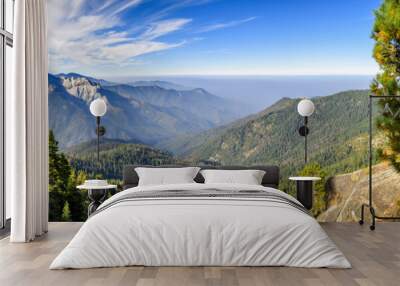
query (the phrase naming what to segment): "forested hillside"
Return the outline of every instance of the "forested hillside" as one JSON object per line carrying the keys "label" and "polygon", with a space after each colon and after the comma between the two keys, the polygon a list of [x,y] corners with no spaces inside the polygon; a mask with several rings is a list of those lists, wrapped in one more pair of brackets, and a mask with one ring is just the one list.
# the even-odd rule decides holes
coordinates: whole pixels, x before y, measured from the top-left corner
{"label": "forested hillside", "polygon": [[[344,92],[325,97],[313,98],[316,110],[309,121],[310,134],[309,139],[309,160],[311,164],[304,168],[304,138],[299,136],[298,128],[303,122],[297,111],[298,99],[283,98],[270,107],[261,112],[239,120],[227,125],[193,136],[179,137],[164,144],[164,148],[174,151],[175,155],[171,152],[153,148],[134,141],[114,140],[102,138],[101,142],[100,161],[97,160],[96,141],[91,141],[77,145],[66,150],[66,155],[73,169],[84,173],[89,178],[102,177],[108,179],[121,179],[123,166],[128,164],[161,165],[169,164],[226,165],[278,164],[281,169],[281,190],[290,191],[290,186],[287,178],[291,175],[317,175],[324,178],[316,188],[316,192],[313,213],[317,216],[325,210],[327,205],[325,183],[328,177],[357,170],[367,165],[368,115],[368,91],[360,90]],[[382,138],[376,135],[374,145],[380,145]]]}
{"label": "forested hillside", "polygon": [[120,184],[122,177],[122,169],[124,165],[129,164],[158,165],[180,163],[169,153],[158,150],[139,144],[118,140],[111,140],[102,138],[100,162],[97,159],[97,146],[95,141],[90,141],[76,146],[67,150],[66,154],[60,151],[54,133],[50,129],[49,140],[49,216],[50,221],[84,221],[87,217],[87,208],[89,203],[86,190],[79,190],[75,187],[83,183],[87,179],[92,179],[98,177],[107,179],[109,183]]}
{"label": "forested hillside", "polygon": [[[299,172],[304,166],[304,138],[300,137],[297,130],[302,123],[302,119],[298,114],[296,109],[299,99],[283,98],[272,106],[257,114],[239,120],[229,125],[211,130],[195,136],[178,137],[163,144],[161,148],[171,150],[183,161],[195,164],[216,164],[228,165],[241,164],[245,165],[260,164],[276,164],[281,167],[283,179]],[[310,134],[309,139],[309,161],[320,165],[328,175],[350,172],[358,169],[367,164],[368,114],[368,91],[360,90],[344,92],[325,97],[313,98],[317,109],[309,121]],[[95,142],[89,142],[75,146],[67,150],[68,157],[73,167],[78,170],[83,170],[90,174],[102,174],[108,178],[121,178],[123,165],[132,163],[157,165],[177,163],[178,159],[168,151],[163,151],[143,145],[138,142],[128,142],[120,140],[104,140],[101,147],[100,162],[97,162]]]}
{"label": "forested hillside", "polygon": [[[253,116],[241,120],[226,127],[207,132],[197,136],[184,138],[176,141],[177,148],[187,160],[197,162],[213,162],[217,164],[242,164],[246,165],[259,164],[278,164],[282,170],[282,175],[286,177],[291,174],[295,174],[304,166],[304,138],[300,137],[297,130],[302,123],[302,118],[298,115],[296,107],[299,100],[284,98],[262,112]],[[367,161],[368,109],[368,91],[364,90],[342,92],[331,96],[314,98],[316,110],[309,121],[310,134],[309,139],[309,161],[320,164],[328,174],[332,174],[353,171],[365,165]]]}
{"label": "forested hillside", "polygon": [[106,140],[102,139],[103,142],[100,149],[100,161],[97,160],[97,146],[95,141],[88,142],[75,146],[67,151],[67,157],[72,167],[76,170],[84,171],[91,178],[101,175],[103,178],[112,179],[122,179],[122,170],[124,165],[132,164],[153,165],[161,165],[178,163],[178,161],[171,153],[155,149],[141,144],[137,144],[126,142],[119,140]]}

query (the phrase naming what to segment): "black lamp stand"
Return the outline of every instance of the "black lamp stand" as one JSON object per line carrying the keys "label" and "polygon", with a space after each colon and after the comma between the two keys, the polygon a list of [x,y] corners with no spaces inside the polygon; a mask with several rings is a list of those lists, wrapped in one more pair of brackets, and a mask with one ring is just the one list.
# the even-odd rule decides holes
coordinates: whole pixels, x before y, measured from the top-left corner
{"label": "black lamp stand", "polygon": [[101,126],[100,124],[100,120],[101,122],[100,116],[96,116],[96,125],[97,143],[97,159],[99,162],[100,154],[99,156],[100,148],[100,137],[104,135],[106,131],[104,126]]}
{"label": "black lamp stand", "polygon": [[305,146],[304,153],[305,163],[307,163],[307,147],[308,149],[307,142],[307,136],[309,133],[308,122],[308,118],[306,115],[304,118],[304,125],[299,128],[299,134],[305,138]]}

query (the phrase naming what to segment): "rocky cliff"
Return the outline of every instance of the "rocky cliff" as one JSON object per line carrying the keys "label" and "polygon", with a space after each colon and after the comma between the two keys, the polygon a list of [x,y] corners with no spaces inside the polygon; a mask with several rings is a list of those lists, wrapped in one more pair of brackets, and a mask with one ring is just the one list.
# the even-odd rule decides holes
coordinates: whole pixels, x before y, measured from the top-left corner
{"label": "rocky cliff", "polygon": [[[327,185],[329,197],[328,198],[328,209],[317,218],[320,221],[354,222],[359,220],[360,216],[360,208],[362,203],[368,202],[368,167],[351,173],[335,176],[329,179]],[[400,174],[395,171],[388,163],[384,162],[373,166],[373,203],[376,209],[377,214],[381,216],[392,216],[400,214]]]}

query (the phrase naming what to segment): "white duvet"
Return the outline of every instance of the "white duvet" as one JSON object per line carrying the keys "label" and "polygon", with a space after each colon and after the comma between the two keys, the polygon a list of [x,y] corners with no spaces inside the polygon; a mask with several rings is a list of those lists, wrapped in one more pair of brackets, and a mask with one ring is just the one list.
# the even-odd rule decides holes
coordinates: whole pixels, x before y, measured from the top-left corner
{"label": "white duvet", "polygon": [[[183,199],[171,198],[127,201],[116,204],[89,218],[72,240],[51,264],[50,269],[106,267],[135,265],[158,266],[279,266],[351,268],[350,264],[341,252],[323,230],[315,219],[292,206],[257,199],[209,198],[187,198]],[[107,204],[130,192],[165,190],[201,190],[205,187],[232,190],[263,190],[283,195],[295,201],[293,198],[278,190],[255,185],[207,184],[181,184],[177,185],[151,186],[132,188],[118,193],[102,204]]]}

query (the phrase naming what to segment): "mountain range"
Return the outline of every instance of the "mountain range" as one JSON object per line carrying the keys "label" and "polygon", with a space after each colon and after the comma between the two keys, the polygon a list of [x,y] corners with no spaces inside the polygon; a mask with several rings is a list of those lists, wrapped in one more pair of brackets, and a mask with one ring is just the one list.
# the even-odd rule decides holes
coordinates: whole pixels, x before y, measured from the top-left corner
{"label": "mountain range", "polygon": [[[159,155],[166,150],[170,161],[179,160],[196,164],[246,165],[259,164],[280,164],[283,178],[296,173],[304,166],[304,138],[297,133],[303,119],[298,115],[296,108],[300,99],[283,98],[271,106],[258,113],[243,117],[246,112],[233,102],[217,97],[200,88],[185,90],[183,86],[161,81],[144,81],[128,84],[110,82],[72,73],[68,74],[49,75],[49,95],[50,127],[63,148],[70,150],[72,146],[89,141],[95,138],[95,121],[89,110],[88,106],[94,98],[102,97],[108,102],[108,111],[102,122],[107,130],[107,138],[116,140],[112,145],[108,144],[108,149],[117,148],[117,145],[146,146]],[[308,155],[310,161],[319,163],[330,174],[334,174],[354,171],[367,164],[368,106],[368,90],[353,90],[322,97],[313,98],[316,108],[315,113],[309,118]],[[81,151],[75,158],[85,156]],[[75,151],[83,146],[79,144]]]}
{"label": "mountain range", "polygon": [[[304,138],[298,134],[298,128],[303,124],[303,119],[297,113],[297,104],[300,99],[283,98],[277,102],[259,113],[241,119],[224,126],[200,133],[194,136],[181,136],[165,142],[158,147],[168,149],[189,161],[199,163],[229,165],[239,164],[243,165],[272,164],[278,164],[281,168],[283,177],[296,174],[304,165]],[[354,90],[339,93],[329,96],[312,98],[316,109],[314,114],[309,118],[308,155],[309,161],[318,163],[331,174],[353,171],[367,164],[368,130],[368,90]]]}
{"label": "mountain range", "polygon": [[181,85],[166,81],[156,80],[144,80],[140,81],[134,81],[128,84],[131,86],[136,86],[134,87],[143,86],[152,86],[159,87],[165,89],[170,89],[179,91],[183,91],[193,89],[186,86]]}
{"label": "mountain range", "polygon": [[[199,87],[193,89],[163,81],[139,81],[126,84],[116,83],[77,74],[49,74],[49,101],[50,125],[74,169],[84,171],[90,177],[102,176],[109,179],[121,179],[123,165],[130,164],[158,165],[167,164],[212,165],[244,165],[275,164],[280,166],[281,172],[280,189],[292,193],[293,187],[288,180],[289,176],[298,174],[304,166],[304,138],[299,135],[298,129],[303,123],[303,118],[297,113],[297,104],[301,99],[283,98],[258,113],[245,116],[248,112],[235,103],[216,96]],[[309,117],[308,156],[309,162],[318,163],[329,178],[327,186],[326,211],[319,215],[319,219],[325,221],[352,221],[358,219],[358,213],[353,210],[365,201],[367,189],[365,167],[368,163],[368,129],[369,125],[368,90],[351,90],[320,97],[314,97],[315,113]],[[100,161],[97,160],[94,136],[95,121],[89,110],[90,101],[102,96],[108,103],[108,111],[102,122],[106,126],[108,138],[102,138],[101,143]],[[398,214],[399,199],[390,195],[390,187],[376,193],[376,200],[383,209],[391,209],[390,214]],[[392,186],[399,182],[396,173],[385,164],[375,165],[376,183],[394,177]],[[384,147],[384,136],[374,130],[374,147]],[[374,105],[374,122],[379,108]],[[374,157],[374,163],[378,163],[378,157]],[[389,205],[392,201],[397,205]]]}
{"label": "mountain range", "polygon": [[130,84],[121,84],[72,73],[68,74],[49,74],[49,124],[62,148],[66,148],[95,138],[95,121],[89,110],[90,103],[95,99],[101,97],[107,102],[108,110],[102,121],[107,130],[106,137],[150,145],[155,145],[161,141],[173,138],[180,135],[194,134],[223,125],[243,116],[247,110],[237,103],[214,95],[201,88],[183,90],[184,87],[166,82],[138,82]]}

